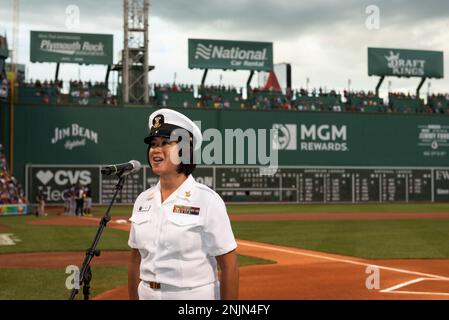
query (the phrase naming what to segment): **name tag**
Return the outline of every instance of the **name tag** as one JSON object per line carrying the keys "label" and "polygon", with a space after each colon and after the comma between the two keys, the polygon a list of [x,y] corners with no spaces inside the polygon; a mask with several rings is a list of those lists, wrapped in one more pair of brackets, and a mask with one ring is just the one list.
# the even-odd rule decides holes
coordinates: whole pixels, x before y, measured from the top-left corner
{"label": "name tag", "polygon": [[138,209],[138,213],[148,212],[150,210],[151,206],[152,205],[142,205],[144,206],[140,206]]}
{"label": "name tag", "polygon": [[199,207],[183,206],[179,205],[175,205],[173,208],[173,213],[183,214],[198,215],[199,215],[200,209]]}

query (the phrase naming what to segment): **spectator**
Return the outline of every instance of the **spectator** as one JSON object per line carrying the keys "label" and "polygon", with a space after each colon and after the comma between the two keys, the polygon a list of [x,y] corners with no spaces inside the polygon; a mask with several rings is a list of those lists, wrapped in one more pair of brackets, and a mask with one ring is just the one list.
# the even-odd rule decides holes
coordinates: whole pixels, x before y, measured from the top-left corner
{"label": "spectator", "polygon": [[70,207],[69,211],[71,215],[75,215],[76,213],[76,186],[74,183],[70,188]]}
{"label": "spectator", "polygon": [[84,199],[85,195],[84,194],[84,190],[80,183],[78,183],[75,189],[75,195],[76,207],[75,212],[76,216],[83,216]]}
{"label": "spectator", "polygon": [[39,189],[38,193],[36,197],[36,206],[35,215],[36,217],[43,216],[47,216],[47,213],[45,213],[45,196],[42,189]]}
{"label": "spectator", "polygon": [[69,186],[67,188],[63,190],[62,197],[64,201],[64,214],[72,215],[71,214],[71,200],[72,194]]}
{"label": "spectator", "polygon": [[84,210],[84,214],[89,216],[91,215],[92,199],[92,191],[91,184],[88,184],[84,189],[85,201]]}

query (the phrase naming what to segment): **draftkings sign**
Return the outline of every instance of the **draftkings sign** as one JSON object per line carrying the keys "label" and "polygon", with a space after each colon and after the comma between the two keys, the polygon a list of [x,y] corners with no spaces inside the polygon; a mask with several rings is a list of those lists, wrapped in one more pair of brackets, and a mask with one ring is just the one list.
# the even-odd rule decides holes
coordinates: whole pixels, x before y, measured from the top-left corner
{"label": "draftkings sign", "polygon": [[408,50],[402,49],[372,48],[368,48],[368,75],[407,77],[444,78],[443,57],[443,52],[437,51]]}

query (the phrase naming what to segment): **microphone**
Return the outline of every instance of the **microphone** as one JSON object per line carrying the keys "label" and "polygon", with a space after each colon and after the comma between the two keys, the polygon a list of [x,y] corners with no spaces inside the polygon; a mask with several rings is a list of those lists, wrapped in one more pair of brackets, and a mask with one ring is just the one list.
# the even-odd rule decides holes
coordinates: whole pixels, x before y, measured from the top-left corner
{"label": "microphone", "polygon": [[135,160],[128,161],[130,162],[120,164],[110,165],[101,168],[101,174],[108,175],[114,174],[117,175],[121,175],[121,176],[130,174],[139,171],[141,167],[141,163],[140,162]]}

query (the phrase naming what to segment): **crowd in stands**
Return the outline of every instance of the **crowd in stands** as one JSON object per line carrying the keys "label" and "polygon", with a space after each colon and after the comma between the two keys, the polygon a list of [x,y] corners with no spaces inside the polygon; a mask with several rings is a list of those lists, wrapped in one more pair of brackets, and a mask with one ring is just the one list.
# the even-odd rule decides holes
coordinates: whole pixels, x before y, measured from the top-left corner
{"label": "crowd in stands", "polygon": [[16,93],[18,96],[18,100],[25,103],[29,102],[33,103],[44,104],[48,104],[59,103],[58,97],[59,97],[62,89],[63,83],[62,81],[42,81],[38,80],[34,81],[32,79],[28,82],[20,82],[16,87]]}
{"label": "crowd in stands", "polygon": [[32,79],[28,82],[21,82],[16,85],[17,101],[23,104],[54,105],[68,104],[87,105],[118,105],[118,101],[116,96],[114,96],[104,83],[100,82],[91,83],[90,81],[85,82],[79,81],[69,81],[69,93],[63,94],[63,81],[43,81],[37,80],[33,81]]}
{"label": "crowd in stands", "polygon": [[81,105],[97,104],[114,105],[118,104],[116,97],[112,95],[111,91],[107,87],[104,82],[96,82],[92,85],[91,81],[86,82],[76,81],[70,81],[70,95],[73,101],[74,101]]}
{"label": "crowd in stands", "polygon": [[373,91],[350,91],[344,90],[343,96],[346,100],[346,111],[353,112],[364,112],[368,111],[381,112],[391,112],[392,110],[386,107],[382,98],[378,97]]}
{"label": "crowd in stands", "polygon": [[22,87],[30,87],[47,89],[49,88],[53,88],[61,90],[63,85],[63,81],[57,81],[55,82],[51,80],[51,81],[46,80],[42,81],[38,80],[33,81],[33,79],[32,79],[28,82],[21,82],[20,85]]}
{"label": "crowd in stands", "polygon": [[25,204],[26,200],[24,194],[24,190],[18,182],[15,177],[9,175],[6,158],[4,154],[3,146],[0,143],[0,205],[5,204]]}
{"label": "crowd in stands", "polygon": [[428,97],[428,108],[434,113],[448,113],[449,107],[449,94],[433,94],[429,96]]}
{"label": "crowd in stands", "polygon": [[154,90],[157,92],[194,92],[194,87],[193,85],[181,84],[155,84],[154,86]]}
{"label": "crowd in stands", "polygon": [[[8,91],[9,87],[8,86],[8,82],[6,74],[4,67],[2,68],[0,68],[0,100],[6,100],[8,96]],[[1,61],[0,64],[1,66]]]}
{"label": "crowd in stands", "polygon": [[232,87],[218,86],[208,86],[210,87],[205,87],[198,90],[198,97],[195,106],[199,108],[229,109],[231,108],[231,104],[239,107],[243,100],[241,93],[238,92],[236,88]]}
{"label": "crowd in stands", "polygon": [[205,108],[226,109],[231,108],[232,103],[240,106],[242,100],[241,93],[239,93],[235,87],[227,86],[206,86],[198,88],[195,96],[195,89],[193,85],[177,84],[154,84],[154,94],[153,103],[160,107],[166,107],[175,105],[186,108]]}
{"label": "crowd in stands", "polygon": [[8,82],[6,78],[7,77],[1,77],[0,75],[0,99],[4,99],[5,100],[8,96]]}
{"label": "crowd in stands", "polygon": [[272,91],[262,91],[256,88],[248,91],[248,97],[247,101],[242,103],[241,107],[242,109],[265,110],[291,110],[292,106],[290,102],[292,100],[288,98],[287,99],[287,95],[283,95],[282,92]]}
{"label": "crowd in stands", "polygon": [[301,88],[293,93],[293,100],[294,108],[299,111],[327,111],[340,112],[344,110],[342,108],[341,95],[334,90],[328,92],[320,88],[318,90],[314,88],[310,92],[303,88]]}
{"label": "crowd in stands", "polygon": [[199,87],[196,97],[194,94],[195,90],[192,85],[159,84],[154,86],[154,95],[153,104],[159,107],[174,107],[220,109],[276,110],[315,111],[340,112],[375,112],[398,113],[449,113],[449,95],[437,95],[429,96],[427,104],[422,100],[411,94],[389,92],[388,104],[372,91],[345,91],[341,94],[335,90],[326,91],[321,88],[309,90],[302,88],[285,93],[274,91],[263,91],[256,88],[247,90],[246,98],[243,97],[242,90],[234,87],[214,86]]}
{"label": "crowd in stands", "polygon": [[388,105],[392,112],[405,113],[433,113],[430,107],[424,103],[424,101],[415,95],[411,95],[410,93],[406,94],[401,92],[389,92],[389,103]]}

